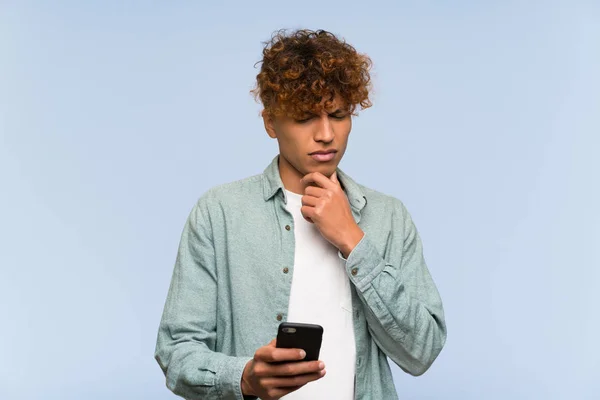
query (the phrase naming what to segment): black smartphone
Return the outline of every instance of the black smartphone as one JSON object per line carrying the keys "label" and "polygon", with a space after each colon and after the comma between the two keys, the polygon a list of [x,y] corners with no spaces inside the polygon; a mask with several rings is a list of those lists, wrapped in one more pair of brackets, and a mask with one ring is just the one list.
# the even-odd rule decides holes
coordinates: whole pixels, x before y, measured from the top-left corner
{"label": "black smartphone", "polygon": [[287,322],[282,322],[279,326],[277,335],[276,344],[276,348],[296,348],[303,349],[306,353],[306,357],[301,361],[311,361],[318,360],[321,345],[322,341],[323,327],[319,325],[314,324]]}

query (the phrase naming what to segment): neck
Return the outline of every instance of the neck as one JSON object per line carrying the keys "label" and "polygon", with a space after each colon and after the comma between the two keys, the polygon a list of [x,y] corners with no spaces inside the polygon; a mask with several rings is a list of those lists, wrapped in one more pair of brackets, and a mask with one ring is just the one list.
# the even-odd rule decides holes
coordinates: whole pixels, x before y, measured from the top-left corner
{"label": "neck", "polygon": [[285,189],[294,193],[303,194],[304,188],[300,181],[302,179],[303,175],[286,161],[283,157],[280,156],[278,164],[279,171],[282,182]]}
{"label": "neck", "polygon": [[[305,188],[300,181],[304,175],[285,160],[283,157],[279,156],[278,166],[280,177],[282,181],[284,188],[289,191],[294,193],[303,195]],[[344,192],[346,191],[342,181],[340,180],[338,174],[338,179],[342,188]],[[331,176],[324,175],[329,178]]]}

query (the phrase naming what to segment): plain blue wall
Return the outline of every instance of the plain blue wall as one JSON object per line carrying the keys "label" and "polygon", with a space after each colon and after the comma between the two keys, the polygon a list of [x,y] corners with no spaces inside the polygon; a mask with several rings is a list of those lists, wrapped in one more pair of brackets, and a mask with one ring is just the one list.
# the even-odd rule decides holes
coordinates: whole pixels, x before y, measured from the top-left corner
{"label": "plain blue wall", "polygon": [[355,119],[349,146],[341,167],[361,183],[400,198],[411,212],[423,239],[426,260],[443,298],[449,332],[447,346],[425,376],[413,378],[392,365],[401,399],[591,399],[600,396],[599,334],[600,276],[600,138],[600,4],[596,1],[311,2],[225,2],[221,7],[208,2],[77,1],[31,2],[14,0],[0,3],[0,360],[0,399],[174,399],[152,354],[183,224],[194,202],[208,187],[260,173],[277,152],[276,142],[268,138],[258,116],[259,108],[250,95],[263,42],[278,28],[323,28],[340,35],[374,60],[374,106]]}

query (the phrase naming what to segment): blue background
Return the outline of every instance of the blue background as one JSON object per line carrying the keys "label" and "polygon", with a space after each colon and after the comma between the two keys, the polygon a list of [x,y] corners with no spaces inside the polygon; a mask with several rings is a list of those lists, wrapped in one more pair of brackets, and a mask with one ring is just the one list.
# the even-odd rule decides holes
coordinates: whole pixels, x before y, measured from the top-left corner
{"label": "blue background", "polygon": [[449,332],[446,347],[427,374],[415,379],[392,366],[401,399],[600,399],[599,331],[600,279],[600,112],[600,2],[566,1],[241,2],[213,2],[71,1],[1,1],[0,6],[0,360],[0,399],[174,399],[153,356],[156,334],[185,218],[198,197],[211,186],[260,173],[277,153],[276,142],[267,137],[251,94],[263,43],[277,28],[324,28],[337,34],[373,58],[374,106],[356,118],[342,168],[361,183],[402,199],[411,213],[423,239],[426,260],[443,299]]}

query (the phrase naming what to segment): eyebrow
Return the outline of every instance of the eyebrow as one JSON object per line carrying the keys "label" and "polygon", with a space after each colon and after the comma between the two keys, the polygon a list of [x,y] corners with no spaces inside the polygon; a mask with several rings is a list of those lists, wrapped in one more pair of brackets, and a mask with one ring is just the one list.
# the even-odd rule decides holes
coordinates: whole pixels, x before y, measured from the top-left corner
{"label": "eyebrow", "polygon": [[[346,110],[341,108],[340,108],[330,113],[327,114],[331,116],[333,115],[337,115],[346,113]],[[312,112],[308,111],[310,112],[306,112],[302,118],[303,118],[315,117],[319,115]]]}

